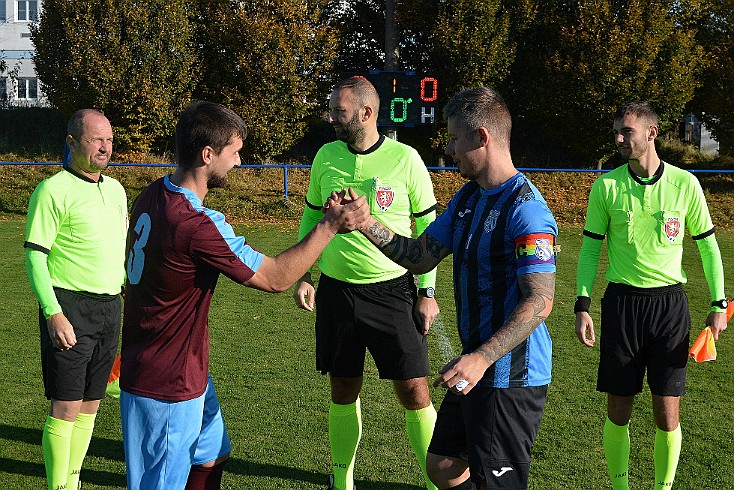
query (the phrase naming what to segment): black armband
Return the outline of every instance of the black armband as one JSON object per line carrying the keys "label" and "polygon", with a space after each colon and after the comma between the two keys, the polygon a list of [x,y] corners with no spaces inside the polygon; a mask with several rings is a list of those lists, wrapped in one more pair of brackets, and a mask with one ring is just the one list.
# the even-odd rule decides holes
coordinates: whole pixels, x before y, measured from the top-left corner
{"label": "black armband", "polygon": [[584,296],[577,296],[574,307],[574,313],[583,312],[588,312],[591,305],[591,301],[590,297]]}

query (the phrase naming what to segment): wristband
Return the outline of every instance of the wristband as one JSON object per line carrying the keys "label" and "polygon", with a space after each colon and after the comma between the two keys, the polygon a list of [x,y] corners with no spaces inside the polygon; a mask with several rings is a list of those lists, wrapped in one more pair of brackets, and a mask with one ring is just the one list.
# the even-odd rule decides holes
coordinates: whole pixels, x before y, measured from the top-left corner
{"label": "wristband", "polygon": [[574,307],[574,313],[583,312],[588,312],[591,304],[591,299],[586,296],[577,296],[577,298]]}

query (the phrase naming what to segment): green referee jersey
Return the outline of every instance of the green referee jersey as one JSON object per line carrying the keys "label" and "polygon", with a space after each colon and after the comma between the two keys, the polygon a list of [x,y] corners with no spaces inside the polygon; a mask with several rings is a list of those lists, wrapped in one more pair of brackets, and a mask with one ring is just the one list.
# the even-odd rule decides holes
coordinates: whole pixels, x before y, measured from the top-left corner
{"label": "green referee jersey", "polygon": [[[321,207],[332,192],[351,187],[360,195],[366,195],[373,216],[394,232],[404,236],[412,236],[411,221],[414,216],[416,223],[416,230],[419,235],[435,218],[436,201],[430,176],[417,151],[409,146],[381,136],[380,141],[366,152],[357,152],[340,140],[326,144],[317,153],[312,166],[305,208],[299,231],[299,239],[304,237],[322,217]],[[348,283],[363,284],[389,280],[405,274],[406,270],[386,257],[359,232],[337,235],[323,251],[319,264],[321,271],[331,277]],[[435,286],[435,270],[420,277],[420,287]]]}
{"label": "green referee jersey", "polygon": [[30,198],[27,222],[25,247],[40,251],[48,254],[47,264],[53,287],[99,294],[119,294],[124,281],[124,258],[127,221],[127,201],[125,191],[119,182],[108,176],[101,176],[98,183],[66,169],[39,183]]}
{"label": "green referee jersey", "polygon": [[[606,277],[608,281],[642,288],[659,287],[688,281],[682,266],[684,230],[688,229],[695,241],[714,234],[714,227],[701,186],[696,178],[689,172],[661,162],[654,176],[646,181],[634,175],[628,165],[624,165],[599,177],[594,183],[590,193],[584,233],[584,243],[589,238],[600,240],[606,235],[609,261]],[[579,260],[579,279],[577,285],[577,296],[590,296],[597,265],[589,261],[583,245]]]}

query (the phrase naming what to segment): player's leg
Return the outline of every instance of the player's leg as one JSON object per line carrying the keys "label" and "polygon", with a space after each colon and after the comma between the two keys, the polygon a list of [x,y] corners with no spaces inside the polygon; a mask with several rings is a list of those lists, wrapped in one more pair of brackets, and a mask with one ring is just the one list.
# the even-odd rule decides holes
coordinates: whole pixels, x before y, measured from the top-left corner
{"label": "player's leg", "polygon": [[604,426],[603,443],[608,472],[614,490],[629,490],[628,477],[630,446],[629,424],[635,396],[620,396],[608,394],[607,401],[607,419]]}
{"label": "player's leg", "polygon": [[436,488],[426,474],[426,455],[435,422],[436,412],[431,402],[426,378],[430,371],[427,352],[427,338],[421,333],[422,325],[413,311],[417,295],[412,275],[406,274],[398,278],[361,288],[355,298],[355,303],[362,328],[361,332],[368,349],[372,355],[381,378],[393,380],[394,389],[405,410],[406,430],[410,443],[423,474],[428,489],[432,490]]}
{"label": "player's leg", "polygon": [[78,310],[73,318],[78,343],[89,343],[91,351],[86,367],[84,398],[75,422],[70,444],[69,471],[66,489],[75,490],[80,486],[81,469],[91,441],[97,413],[102,399],[105,395],[110,372],[116,356],[119,338],[121,311],[121,301],[119,297],[89,298],[85,297],[79,304]]}
{"label": "player's leg", "polygon": [[466,433],[460,398],[451,392],[447,392],[440,406],[431,442],[428,451],[426,464],[427,474],[432,482],[440,489],[473,490],[474,486],[470,478],[467,450]]}
{"label": "player's leg", "polygon": [[607,416],[603,431],[603,443],[607,468],[613,490],[627,490],[629,486],[629,455],[630,451],[629,424],[635,395],[641,392],[645,371],[645,341],[650,320],[648,315],[650,298],[643,290],[620,284],[610,283],[602,300],[600,355],[597,383],[597,390],[607,393]]}
{"label": "player's leg", "polygon": [[69,458],[72,434],[74,430],[75,420],[81,406],[82,400],[69,401],[52,399],[49,414],[44,425],[42,437],[42,446],[48,486],[49,490],[57,490],[66,488],[69,470]]}
{"label": "player's leg", "polygon": [[648,366],[648,382],[652,395],[654,419],[657,427],[654,445],[655,489],[668,489],[673,485],[682,445],[682,434],[679,422],[680,398],[685,392],[690,326],[690,315],[686,296],[682,286],[676,285],[664,289],[655,299],[655,320],[651,333],[652,338]]}
{"label": "player's leg", "polygon": [[360,335],[355,317],[355,290],[361,287],[339,281],[322,274],[320,279],[315,298],[316,306],[316,353],[317,369],[330,376],[331,398],[328,415],[329,438],[333,468],[333,481],[331,488],[338,490],[354,490],[354,468],[356,453],[361,437],[362,426],[359,394],[361,390],[366,348]]}
{"label": "player's leg", "polygon": [[196,448],[193,461],[186,486],[186,490],[217,490],[221,488],[221,483],[224,466],[231,452],[231,443],[224,422],[221,409],[211,375],[209,375],[207,389],[205,393],[204,410],[200,434],[196,444]]}
{"label": "player's leg", "polygon": [[682,434],[679,422],[679,415],[680,397],[653,395],[653,410],[657,427],[654,445],[655,489],[667,489],[672,486],[676,472],[682,444]]}
{"label": "player's leg", "polygon": [[193,459],[192,450],[201,432],[205,394],[195,399],[179,402],[164,401],[135,395],[121,390],[120,402],[123,442],[125,454],[127,485],[130,489],[161,490],[185,487]]}
{"label": "player's leg", "polygon": [[334,480],[333,485],[334,490],[352,490],[354,486],[354,466],[356,458],[356,452],[361,438],[362,428],[361,408],[359,397],[363,380],[362,376],[349,378],[330,375],[331,399],[328,418],[329,437],[332,459]]}
{"label": "player's leg", "polygon": [[426,472],[426,457],[436,421],[437,413],[431,402],[427,381],[426,377],[403,380],[394,380],[393,383],[396,394],[401,404],[405,408],[406,430],[408,439],[421,468],[428,490],[435,490],[436,486],[432,483]]}

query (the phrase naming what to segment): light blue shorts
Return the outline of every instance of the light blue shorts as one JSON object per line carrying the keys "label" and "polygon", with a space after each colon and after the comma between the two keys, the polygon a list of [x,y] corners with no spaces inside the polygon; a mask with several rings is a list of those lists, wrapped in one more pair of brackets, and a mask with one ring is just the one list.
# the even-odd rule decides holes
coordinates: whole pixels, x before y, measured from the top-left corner
{"label": "light blue shorts", "polygon": [[211,375],[209,375],[206,392],[198,398],[181,402],[172,402],[143,397],[121,391],[120,402],[123,440],[127,472],[127,485],[129,489],[152,490],[185,489],[190,467],[212,461],[229,454],[231,450],[231,445],[222,416]]}

